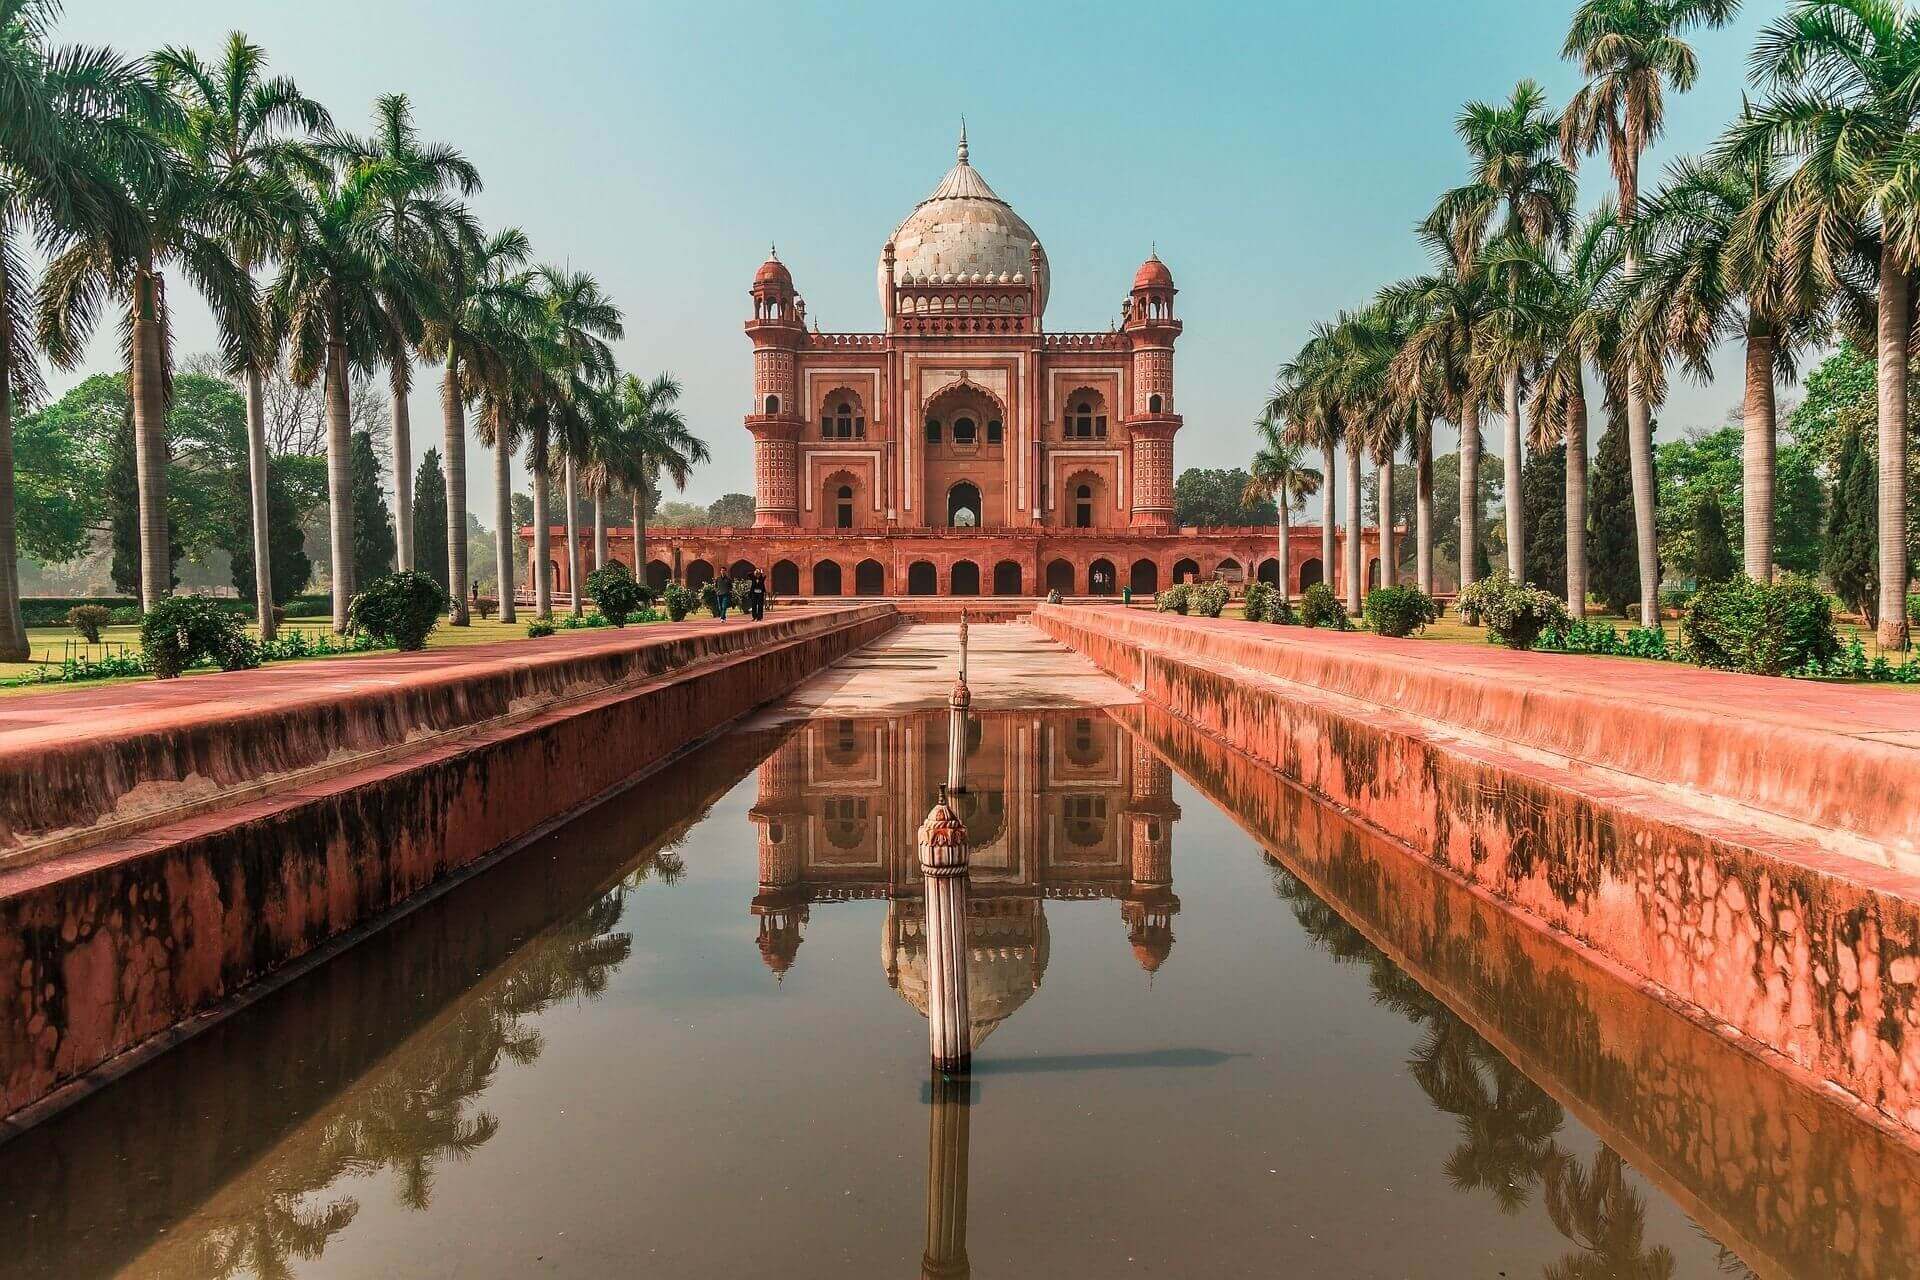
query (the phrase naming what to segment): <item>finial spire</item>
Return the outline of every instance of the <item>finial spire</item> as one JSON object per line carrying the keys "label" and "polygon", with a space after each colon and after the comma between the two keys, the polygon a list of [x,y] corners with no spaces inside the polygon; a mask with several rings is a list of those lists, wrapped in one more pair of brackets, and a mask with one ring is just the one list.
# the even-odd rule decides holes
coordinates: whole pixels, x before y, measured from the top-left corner
{"label": "finial spire", "polygon": [[957,159],[959,164],[969,164],[969,148],[964,114],[961,119],[959,140],[957,150]]}
{"label": "finial spire", "polygon": [[777,245],[771,244],[770,242],[770,260],[777,261]]}

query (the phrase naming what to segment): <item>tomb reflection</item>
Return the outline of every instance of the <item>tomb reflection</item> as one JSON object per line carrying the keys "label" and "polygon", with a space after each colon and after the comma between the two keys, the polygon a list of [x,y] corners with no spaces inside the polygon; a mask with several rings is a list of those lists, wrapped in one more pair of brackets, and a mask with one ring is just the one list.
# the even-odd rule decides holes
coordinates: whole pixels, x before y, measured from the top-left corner
{"label": "tomb reflection", "polygon": [[[977,1047],[1041,986],[1049,957],[1046,900],[1114,900],[1137,962],[1150,975],[1167,963],[1174,944],[1173,833],[1180,816],[1169,765],[1104,713],[982,713],[968,720],[962,760],[968,789],[949,800],[965,823],[971,848],[967,936],[973,1048]],[[917,718],[812,720],[797,726],[761,765],[752,819],[758,827],[760,888],[752,903],[761,953],[769,969],[782,976],[795,966],[814,906],[854,900],[885,899],[881,960],[888,984],[924,1016],[927,1006],[926,951],[921,906],[924,891],[913,834],[945,779],[951,744],[947,717],[932,713]]]}

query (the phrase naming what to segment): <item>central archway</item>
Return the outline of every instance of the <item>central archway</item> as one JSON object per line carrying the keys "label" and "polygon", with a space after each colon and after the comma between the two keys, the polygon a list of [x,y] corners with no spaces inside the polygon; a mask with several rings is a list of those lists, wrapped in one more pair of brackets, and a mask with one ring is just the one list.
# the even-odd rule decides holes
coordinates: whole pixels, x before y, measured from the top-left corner
{"label": "central archway", "polygon": [[812,573],[812,592],[813,596],[828,597],[842,595],[842,573],[839,564],[832,561],[822,561],[814,566]]}
{"label": "central archway", "polygon": [[774,597],[788,597],[797,596],[800,592],[800,576],[798,567],[794,562],[782,559],[773,565],[769,577],[769,588]]}
{"label": "central archway", "polygon": [[993,576],[993,591],[996,596],[1017,596],[1022,594],[1023,576],[1020,563],[1009,560],[1002,560],[995,565]]}
{"label": "central archway", "polygon": [[861,596],[878,596],[884,594],[885,569],[877,560],[868,559],[860,562],[855,569],[855,594]]}
{"label": "central archway", "polygon": [[950,570],[950,594],[957,596],[976,596],[980,594],[981,579],[979,566],[970,560],[962,560],[955,563]]}
{"label": "central archway", "polygon": [[948,527],[979,527],[982,523],[982,507],[980,489],[971,482],[963,481],[952,486],[948,492],[947,523]]}
{"label": "central archway", "polygon": [[935,567],[930,561],[914,561],[908,568],[908,595],[933,595],[937,593],[937,573]]}
{"label": "central archway", "polygon": [[1107,596],[1115,594],[1118,586],[1116,569],[1111,561],[1103,558],[1094,560],[1088,570],[1088,593],[1097,596]]}

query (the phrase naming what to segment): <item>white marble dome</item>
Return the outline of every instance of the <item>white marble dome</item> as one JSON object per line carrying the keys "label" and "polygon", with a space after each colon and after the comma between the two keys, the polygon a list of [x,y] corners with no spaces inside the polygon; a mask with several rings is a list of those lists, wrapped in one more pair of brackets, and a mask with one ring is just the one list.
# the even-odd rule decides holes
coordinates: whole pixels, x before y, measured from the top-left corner
{"label": "white marble dome", "polygon": [[[969,163],[967,141],[963,130],[955,165],[892,234],[897,279],[950,283],[1025,279],[1031,268],[1030,251],[1039,245],[1029,225],[1000,198]],[[1050,280],[1044,251],[1040,249],[1040,309],[1044,312]],[[878,292],[883,312],[887,304],[888,281],[883,250],[877,273]]]}

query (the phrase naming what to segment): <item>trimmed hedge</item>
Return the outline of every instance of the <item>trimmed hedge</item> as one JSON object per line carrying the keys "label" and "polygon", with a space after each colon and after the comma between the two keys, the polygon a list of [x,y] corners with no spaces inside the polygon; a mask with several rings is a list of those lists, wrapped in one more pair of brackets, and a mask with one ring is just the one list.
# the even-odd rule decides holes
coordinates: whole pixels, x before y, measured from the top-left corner
{"label": "trimmed hedge", "polygon": [[1762,675],[1775,675],[1824,665],[1840,655],[1841,645],[1833,620],[1832,600],[1809,579],[1790,575],[1768,585],[1741,574],[1727,581],[1702,585],[1690,599],[1680,625],[1682,656],[1702,666]]}
{"label": "trimmed hedge", "polygon": [[1391,637],[1406,637],[1436,621],[1439,616],[1438,604],[1429,596],[1412,585],[1375,588],[1365,597],[1362,614],[1370,628],[1380,635]]}

